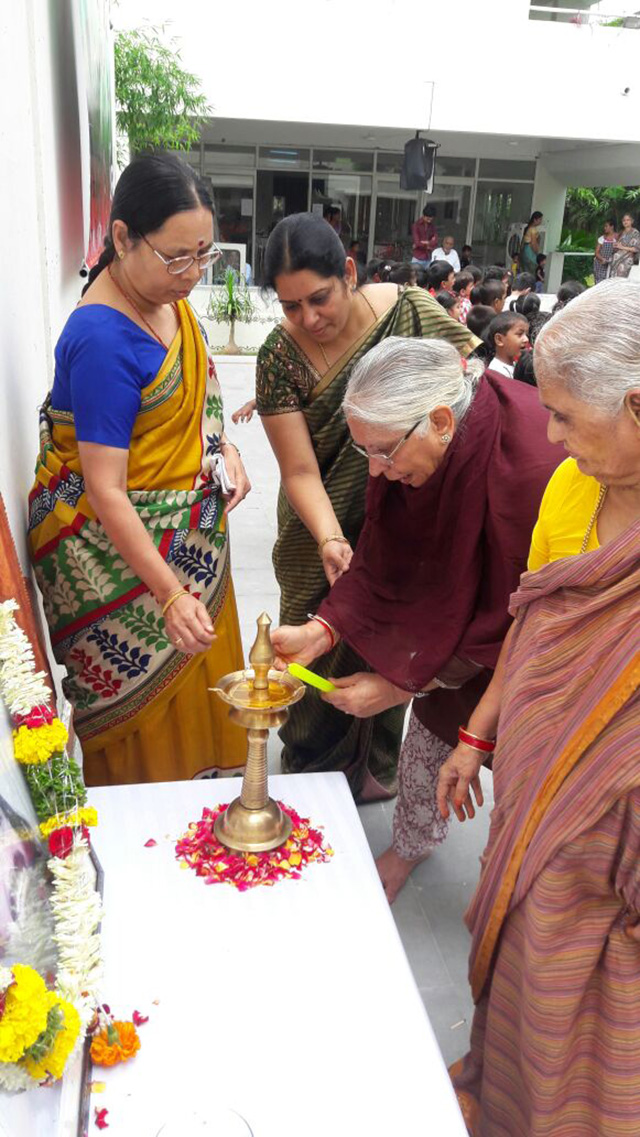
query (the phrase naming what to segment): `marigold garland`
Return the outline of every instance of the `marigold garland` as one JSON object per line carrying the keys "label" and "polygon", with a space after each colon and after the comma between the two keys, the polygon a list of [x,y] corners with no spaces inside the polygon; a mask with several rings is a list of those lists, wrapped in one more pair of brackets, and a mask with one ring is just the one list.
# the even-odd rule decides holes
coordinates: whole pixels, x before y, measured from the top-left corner
{"label": "marigold garland", "polygon": [[67,1001],[60,998],[51,991],[52,1009],[58,1010],[62,1025],[56,1031],[51,1045],[44,1054],[36,1058],[29,1054],[25,1055],[24,1066],[34,1080],[58,1080],[63,1074],[68,1058],[75,1046],[81,1027],[80,1017],[74,1006]]}
{"label": "marigold garland", "polygon": [[69,826],[80,828],[84,825],[89,827],[98,825],[97,811],[92,807],[87,807],[74,810],[66,814],[51,817],[45,822],[41,823],[39,827],[41,833],[44,838],[48,838],[51,833],[65,826]]}
{"label": "marigold garland", "polygon": [[27,1048],[33,1045],[46,1028],[50,1001],[44,981],[36,970],[20,964],[15,964],[11,969],[3,968],[0,972],[0,995],[3,1007],[0,1017],[0,1062],[5,1063],[17,1062]]}
{"label": "marigold garland", "polygon": [[302,817],[294,810],[280,802],[281,809],[292,819],[291,836],[281,848],[261,853],[245,853],[232,851],[219,843],[214,833],[215,820],[229,807],[226,803],[213,810],[204,807],[200,821],[190,823],[188,831],[176,844],[176,858],[191,868],[208,884],[229,883],[241,891],[260,885],[271,886],[281,879],[299,879],[304,868],[309,864],[327,862],[333,855],[333,849],[324,843],[320,827],[312,827],[310,820]]}
{"label": "marigold garland", "polygon": [[10,969],[0,967],[0,1087],[13,1091],[27,1088],[36,1079],[49,1081],[61,1077],[70,1053],[94,1016],[101,976],[100,942],[96,933],[102,914],[101,900],[95,889],[94,874],[90,863],[87,826],[97,825],[97,812],[86,805],[86,792],[80,768],[65,751],[68,738],[66,727],[50,708],[51,695],[44,672],[36,673],[33,653],[28,638],[15,621],[16,600],[0,602],[0,692],[14,723],[14,754],[25,775],[43,839],[51,838],[48,866],[53,878],[52,909],[55,921],[54,939],[58,952],[57,992],[49,992],[36,970],[17,964]]}
{"label": "marigold garland", "polygon": [[40,765],[46,763],[55,752],[63,752],[68,740],[68,731],[60,719],[56,717],[51,723],[37,726],[22,725],[13,732],[14,756],[21,765]]}

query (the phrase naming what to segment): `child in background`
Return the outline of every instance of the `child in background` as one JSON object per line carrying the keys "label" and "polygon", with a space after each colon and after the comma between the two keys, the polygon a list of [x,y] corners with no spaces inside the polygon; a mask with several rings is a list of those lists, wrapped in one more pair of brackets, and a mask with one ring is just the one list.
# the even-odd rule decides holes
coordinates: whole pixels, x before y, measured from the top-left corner
{"label": "child in background", "polygon": [[452,292],[455,275],[453,268],[447,261],[439,260],[431,264],[428,271],[429,275],[429,291],[431,295],[435,296],[438,292],[443,291]]}
{"label": "child in background", "polygon": [[528,320],[517,312],[506,312],[497,316],[492,320],[487,332],[486,341],[489,349],[493,354],[488,366],[490,370],[506,377],[513,378],[514,368],[516,362],[520,356],[529,346],[528,334],[529,328]]}
{"label": "child in background", "polygon": [[487,365],[490,358],[490,354],[486,342],[486,338],[491,321],[495,317],[495,313],[493,309],[487,306],[476,304],[471,307],[467,317],[467,328],[483,342],[475,349],[473,354]]}
{"label": "child in background", "polygon": [[460,315],[459,322],[466,325],[467,315],[472,305],[470,297],[475,282],[472,274],[466,271],[462,271],[454,276],[453,292],[458,296],[460,304]]}
{"label": "child in background", "polygon": [[513,377],[515,380],[523,382],[529,385],[536,386],[537,384],[535,376],[532,350],[525,350],[521,355],[515,364]]}
{"label": "child in background", "polygon": [[472,293],[472,300],[477,296],[477,302],[483,305],[493,308],[495,314],[500,313],[503,309],[505,301],[505,285],[500,281],[495,279],[485,280],[479,285],[475,286]]}
{"label": "child in background", "polygon": [[544,293],[545,274],[546,266],[546,255],[542,253],[539,253],[536,258],[537,263],[535,293]]}
{"label": "child in background", "polygon": [[447,312],[449,316],[457,322],[460,322],[460,317],[461,311],[459,298],[456,294],[444,291],[436,293],[435,298]]}

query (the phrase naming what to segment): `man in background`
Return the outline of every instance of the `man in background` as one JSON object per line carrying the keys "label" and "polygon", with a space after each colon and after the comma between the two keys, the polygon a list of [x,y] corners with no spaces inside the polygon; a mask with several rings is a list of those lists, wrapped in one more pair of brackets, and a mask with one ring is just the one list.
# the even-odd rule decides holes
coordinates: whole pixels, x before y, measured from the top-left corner
{"label": "man in background", "polygon": [[428,266],[431,260],[434,249],[437,245],[438,241],[437,231],[434,222],[434,211],[432,207],[425,206],[422,215],[412,226],[412,238],[413,242],[412,257],[412,263],[424,268]]}
{"label": "man in background", "polygon": [[440,260],[448,261],[456,273],[460,272],[460,260],[457,252],[454,247],[455,241],[454,236],[445,236],[441,247],[434,249],[432,257],[433,262]]}

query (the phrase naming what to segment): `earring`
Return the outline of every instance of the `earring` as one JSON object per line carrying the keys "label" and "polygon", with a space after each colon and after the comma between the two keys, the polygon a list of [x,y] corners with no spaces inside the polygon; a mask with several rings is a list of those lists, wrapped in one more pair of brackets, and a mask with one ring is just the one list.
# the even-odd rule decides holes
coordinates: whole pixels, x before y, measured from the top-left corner
{"label": "earring", "polygon": [[451,435],[448,433],[444,433],[441,437],[441,442],[446,445],[447,444],[451,441]]}
{"label": "earring", "polygon": [[352,285],[351,290],[351,292],[355,294],[357,290],[357,286],[356,285]]}
{"label": "earring", "polygon": [[118,256],[120,260],[124,259],[124,252],[121,250],[118,251]]}

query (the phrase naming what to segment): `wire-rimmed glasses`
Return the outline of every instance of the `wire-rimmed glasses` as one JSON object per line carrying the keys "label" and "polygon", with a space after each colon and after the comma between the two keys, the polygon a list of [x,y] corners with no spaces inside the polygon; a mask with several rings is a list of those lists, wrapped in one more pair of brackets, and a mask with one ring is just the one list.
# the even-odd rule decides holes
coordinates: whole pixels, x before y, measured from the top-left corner
{"label": "wire-rimmed glasses", "polygon": [[370,452],[359,446],[352,440],[351,445],[356,451],[368,460],[374,460],[389,466],[393,466],[393,458],[424,420],[428,416],[423,416],[399,441],[393,448],[389,454],[378,452]]}
{"label": "wire-rimmed glasses", "polygon": [[179,275],[185,272],[197,261],[199,270],[202,272],[222,258],[224,252],[214,243],[203,253],[193,256],[184,256],[167,258],[151,245],[145,236],[141,235],[143,240],[157,257],[161,260],[170,275]]}

